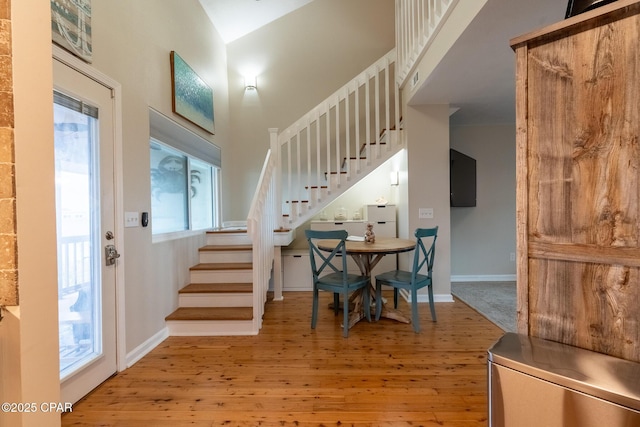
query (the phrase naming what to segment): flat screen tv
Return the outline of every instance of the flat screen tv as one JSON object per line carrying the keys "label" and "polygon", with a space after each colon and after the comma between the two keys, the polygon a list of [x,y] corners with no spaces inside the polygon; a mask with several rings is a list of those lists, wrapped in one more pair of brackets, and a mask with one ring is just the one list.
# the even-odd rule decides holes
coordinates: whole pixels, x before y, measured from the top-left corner
{"label": "flat screen tv", "polygon": [[565,18],[568,18],[588,11],[613,2],[617,0],[569,0],[568,3]]}
{"label": "flat screen tv", "polygon": [[476,160],[468,156],[453,149],[450,149],[450,207],[476,207]]}

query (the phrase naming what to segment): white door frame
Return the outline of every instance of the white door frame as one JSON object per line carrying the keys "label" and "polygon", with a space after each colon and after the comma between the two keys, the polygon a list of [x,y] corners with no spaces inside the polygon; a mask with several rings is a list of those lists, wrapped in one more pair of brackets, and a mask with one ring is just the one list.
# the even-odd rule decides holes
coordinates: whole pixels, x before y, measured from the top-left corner
{"label": "white door frame", "polygon": [[[110,89],[113,95],[114,119],[114,200],[115,221],[114,234],[120,237],[120,241],[124,243],[123,177],[122,163],[123,155],[122,120],[122,85],[56,45],[52,45],[53,49],[53,57],[73,69]],[[115,297],[116,311],[116,363],[117,371],[120,372],[126,369],[125,300],[125,251],[124,244],[117,248],[121,256],[117,261],[116,276],[116,293]]]}

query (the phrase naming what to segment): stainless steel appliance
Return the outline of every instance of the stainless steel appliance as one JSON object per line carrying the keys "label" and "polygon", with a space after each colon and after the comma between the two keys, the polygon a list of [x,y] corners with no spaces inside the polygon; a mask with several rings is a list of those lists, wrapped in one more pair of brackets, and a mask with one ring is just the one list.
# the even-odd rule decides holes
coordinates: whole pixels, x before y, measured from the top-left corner
{"label": "stainless steel appliance", "polygon": [[551,341],[507,332],[488,352],[489,404],[489,427],[640,427],[640,363],[629,361]]}

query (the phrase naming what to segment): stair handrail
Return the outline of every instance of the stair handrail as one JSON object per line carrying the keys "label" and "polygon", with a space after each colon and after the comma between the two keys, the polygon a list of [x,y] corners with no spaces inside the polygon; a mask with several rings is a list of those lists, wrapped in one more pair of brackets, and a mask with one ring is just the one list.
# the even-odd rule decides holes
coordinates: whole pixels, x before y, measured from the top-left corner
{"label": "stair handrail", "polygon": [[276,172],[277,164],[270,148],[267,152],[256,190],[254,194],[247,219],[247,232],[252,242],[253,282],[253,312],[254,326],[256,333],[261,327],[274,258],[274,231],[278,224],[276,196]]}
{"label": "stair handrail", "polygon": [[[344,175],[344,179],[348,181],[363,168],[382,155],[381,143],[388,137],[388,130],[400,128],[400,92],[396,80],[396,50],[392,49],[386,54],[291,125],[277,135],[277,168],[283,179],[278,179],[276,184],[282,197],[280,209],[288,213],[289,219],[280,222],[281,226],[287,228],[298,223],[302,210],[301,203],[321,204],[322,200],[322,188],[326,183],[326,192],[330,194],[343,185],[339,176]],[[330,180],[331,174],[337,174],[338,179]],[[345,159],[355,160],[353,165]],[[386,149],[391,150],[388,143]],[[306,199],[309,193],[314,193]]]}
{"label": "stair handrail", "polygon": [[[415,70],[419,62],[459,0],[396,0],[396,45],[398,60],[398,85],[403,88],[408,82],[410,78],[416,78]],[[417,84],[417,81],[411,83]]]}

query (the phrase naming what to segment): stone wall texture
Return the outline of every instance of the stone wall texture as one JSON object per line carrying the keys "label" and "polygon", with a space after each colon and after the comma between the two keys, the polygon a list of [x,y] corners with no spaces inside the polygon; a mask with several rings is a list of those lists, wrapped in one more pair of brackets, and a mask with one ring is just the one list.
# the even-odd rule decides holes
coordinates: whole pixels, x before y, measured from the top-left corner
{"label": "stone wall texture", "polygon": [[14,145],[14,118],[11,31],[10,0],[0,0],[0,306],[13,305],[18,305],[17,250],[16,217],[15,168]]}

